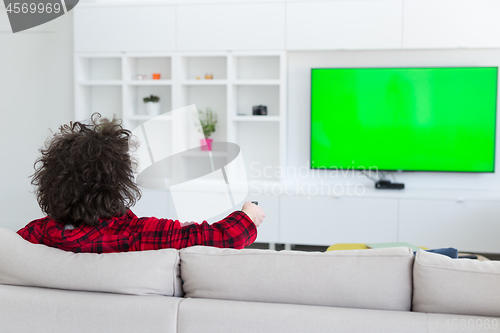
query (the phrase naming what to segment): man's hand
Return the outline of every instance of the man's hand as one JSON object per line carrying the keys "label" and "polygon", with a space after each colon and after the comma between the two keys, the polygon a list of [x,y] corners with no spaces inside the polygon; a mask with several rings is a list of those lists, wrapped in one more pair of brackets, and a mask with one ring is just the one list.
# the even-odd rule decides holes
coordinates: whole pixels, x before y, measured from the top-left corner
{"label": "man's hand", "polygon": [[257,227],[259,227],[263,220],[265,216],[265,213],[264,213],[262,208],[254,204],[249,201],[245,202],[242,208],[242,211],[247,214]]}

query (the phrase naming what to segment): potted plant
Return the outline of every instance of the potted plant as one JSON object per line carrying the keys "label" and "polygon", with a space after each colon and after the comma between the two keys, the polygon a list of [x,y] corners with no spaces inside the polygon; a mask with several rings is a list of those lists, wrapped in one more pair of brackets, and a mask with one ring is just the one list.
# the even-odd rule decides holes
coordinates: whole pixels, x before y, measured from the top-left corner
{"label": "potted plant", "polygon": [[159,102],[160,98],[159,97],[154,95],[150,95],[149,97],[144,97],[143,100],[146,106],[146,110],[148,115],[152,116],[159,115],[160,113],[160,106]]}
{"label": "potted plant", "polygon": [[201,139],[200,141],[201,150],[211,150],[212,139],[210,139],[210,135],[215,132],[218,120],[217,115],[212,109],[208,108],[204,111],[200,110],[199,113],[199,118],[205,139]]}

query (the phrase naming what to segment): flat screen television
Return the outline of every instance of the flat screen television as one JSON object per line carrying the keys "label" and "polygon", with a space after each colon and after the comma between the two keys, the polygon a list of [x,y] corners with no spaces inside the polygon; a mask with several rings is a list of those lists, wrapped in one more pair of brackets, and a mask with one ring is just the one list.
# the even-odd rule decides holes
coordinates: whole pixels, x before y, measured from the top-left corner
{"label": "flat screen television", "polygon": [[444,68],[313,68],[311,74],[311,168],[368,170],[369,167],[380,170],[473,172],[494,172],[497,92],[497,67],[448,67]]}

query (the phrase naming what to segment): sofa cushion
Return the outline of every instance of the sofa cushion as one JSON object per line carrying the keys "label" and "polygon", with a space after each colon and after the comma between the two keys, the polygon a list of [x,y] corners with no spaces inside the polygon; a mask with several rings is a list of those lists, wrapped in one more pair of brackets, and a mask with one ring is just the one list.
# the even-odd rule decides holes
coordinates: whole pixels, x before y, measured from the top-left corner
{"label": "sofa cushion", "polygon": [[0,228],[0,284],[11,285],[43,287],[74,290],[107,292],[124,294],[143,295],[156,294],[168,296],[179,296],[183,294],[181,287],[178,249],[168,249],[149,251],[99,254],[69,252],[39,244],[33,244],[25,240],[12,230]]}
{"label": "sofa cushion", "polygon": [[103,332],[108,333],[135,333],[139,332],[154,333],[178,333],[177,327],[178,305],[185,299],[177,297],[149,296],[135,296],[119,294],[61,290],[43,288],[0,285],[0,332],[73,333]]}
{"label": "sofa cushion", "polygon": [[199,246],[180,250],[181,264],[181,276],[184,282],[183,287],[187,297],[248,301],[284,303],[374,309],[399,310],[410,310],[411,306],[413,253],[409,248],[399,248],[368,250],[332,251],[326,253],[285,251],[221,249]]}
{"label": "sofa cushion", "polygon": [[324,332],[359,333],[373,332],[390,333],[454,333],[479,332],[496,333],[500,332],[500,318],[443,314],[432,314],[402,311],[393,311],[312,306],[288,304],[280,304],[202,299],[185,299],[179,304],[178,327],[177,333],[199,332],[208,333],[233,332],[243,333],[266,332],[280,333],[301,332]]}
{"label": "sofa cushion", "polygon": [[202,332],[207,333],[235,332],[242,333],[258,333],[262,332],[283,333],[319,333],[323,332],[338,333],[365,333],[369,332],[390,333],[429,333],[429,326],[427,319],[427,314],[404,311],[394,311],[301,305],[234,301],[190,298],[184,300],[179,304],[178,333]]}
{"label": "sofa cushion", "polygon": [[423,312],[489,316],[500,317],[500,262],[488,261],[480,261],[468,259],[453,259],[437,254],[421,251],[417,251],[414,267],[413,311]]}

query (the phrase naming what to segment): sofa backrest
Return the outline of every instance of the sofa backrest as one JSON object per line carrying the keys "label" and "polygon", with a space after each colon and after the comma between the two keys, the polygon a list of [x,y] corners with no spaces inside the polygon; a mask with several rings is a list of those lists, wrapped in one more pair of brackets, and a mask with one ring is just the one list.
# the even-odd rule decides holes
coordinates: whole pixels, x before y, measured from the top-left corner
{"label": "sofa backrest", "polygon": [[69,252],[38,244],[33,244],[25,240],[12,230],[0,228],[0,284],[9,285],[28,286],[87,291],[109,292],[114,293],[140,295],[148,295],[155,294],[167,296],[183,296],[180,278],[179,251],[174,249],[168,249],[153,251],[132,252],[99,254]]}
{"label": "sofa backrest", "polygon": [[217,249],[210,247],[197,246],[180,250],[181,266],[181,276],[186,297],[298,304],[373,309],[398,310],[410,310],[412,295],[412,268],[414,257],[410,248],[397,248],[368,250],[334,251],[323,253],[287,251]]}
{"label": "sofa backrest", "polygon": [[420,312],[426,312],[500,317],[500,261],[480,261],[468,259],[452,259],[446,256],[419,250],[416,256],[413,273],[414,274],[413,311]]}

